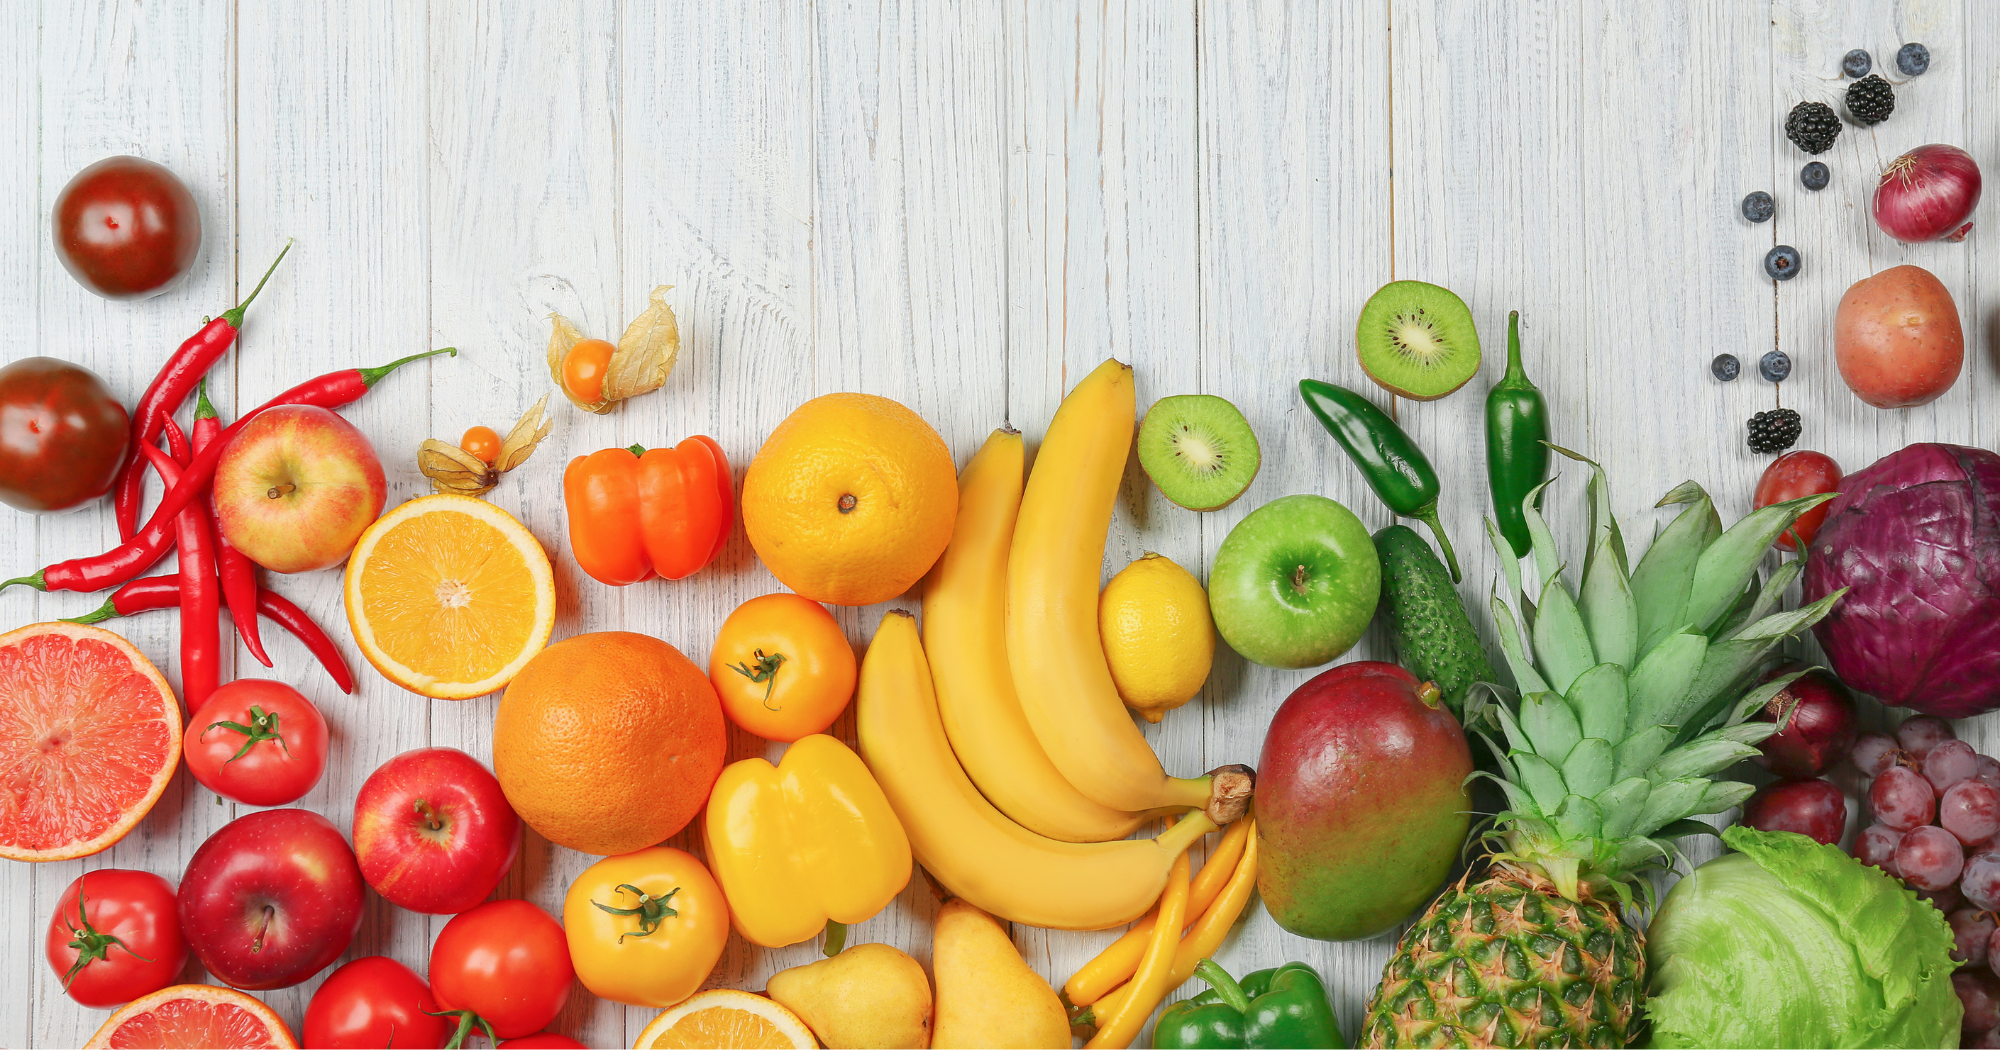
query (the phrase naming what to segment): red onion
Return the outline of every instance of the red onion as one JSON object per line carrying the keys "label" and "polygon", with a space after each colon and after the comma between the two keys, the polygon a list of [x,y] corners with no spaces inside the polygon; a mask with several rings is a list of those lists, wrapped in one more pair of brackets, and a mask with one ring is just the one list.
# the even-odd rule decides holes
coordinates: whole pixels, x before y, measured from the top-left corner
{"label": "red onion", "polygon": [[1874,192],[1872,209],[1875,222],[1884,232],[1902,242],[1962,241],[1972,228],[1970,217],[1981,196],[1982,179],[1974,158],[1960,148],[1942,144],[1929,144],[1913,150],[1892,161],[1882,175]]}
{"label": "red onion", "polygon": [[[1783,728],[1761,744],[1757,761],[1781,777],[1815,777],[1847,757],[1858,741],[1854,703],[1844,687],[1830,675],[1816,670],[1803,675],[1777,694],[1753,717],[1779,723]],[[1799,669],[1795,664],[1774,671],[1772,676]]]}

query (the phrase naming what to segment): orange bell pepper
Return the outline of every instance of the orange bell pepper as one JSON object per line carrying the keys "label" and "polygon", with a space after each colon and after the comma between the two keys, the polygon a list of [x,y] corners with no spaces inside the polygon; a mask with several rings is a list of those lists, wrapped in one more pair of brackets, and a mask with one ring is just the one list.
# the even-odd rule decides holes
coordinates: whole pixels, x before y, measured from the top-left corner
{"label": "orange bell pepper", "polygon": [[572,460],[564,472],[563,486],[572,552],[586,573],[604,583],[619,587],[658,577],[677,580],[696,572],[718,556],[734,524],[735,503],[726,456],[715,440],[698,434],[671,448],[645,449],[639,446],[606,449]]}
{"label": "orange bell pepper", "polygon": [[780,947],[808,940],[826,928],[831,939],[845,933],[828,923],[853,924],[873,917],[904,889],[912,873],[912,854],[905,830],[866,765],[845,743],[825,734],[810,734],[791,744],[777,767],[761,758],[747,758],[725,767],[713,787],[702,824],[709,865],[724,890],[733,924],[746,940],[764,947]]}

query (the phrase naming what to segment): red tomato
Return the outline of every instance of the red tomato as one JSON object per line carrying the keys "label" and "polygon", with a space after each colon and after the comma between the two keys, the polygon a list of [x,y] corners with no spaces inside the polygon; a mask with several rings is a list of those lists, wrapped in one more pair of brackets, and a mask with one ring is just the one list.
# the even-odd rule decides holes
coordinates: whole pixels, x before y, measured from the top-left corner
{"label": "red tomato", "polygon": [[101,869],[81,875],[65,889],[48,929],[45,948],[48,961],[72,999],[86,1007],[109,1008],[174,984],[189,955],[177,918],[175,889],[157,875],[137,870]]}
{"label": "red tomato", "polygon": [[575,1039],[554,1032],[544,1032],[517,1039],[507,1040],[500,1043],[497,1050],[586,1050],[587,1045]]}
{"label": "red tomato", "polygon": [[438,1001],[448,1010],[468,1010],[488,1024],[500,1039],[514,1039],[540,1032],[561,1011],[569,993],[574,973],[563,928],[541,908],[522,900],[491,901],[455,916],[438,935],[431,951],[429,977]]}
{"label": "red tomato", "polygon": [[[1754,490],[1753,505],[1757,509],[1806,496],[1836,491],[1843,479],[1843,473],[1836,462],[1822,453],[1806,450],[1794,450],[1779,457],[1767,467]],[[1800,517],[1793,528],[1809,544],[1826,515],[1829,505],[1821,504]],[[1789,531],[1774,541],[1774,546],[1786,550],[1797,550],[1793,535]]]}
{"label": "red tomato", "polygon": [[198,782],[227,799],[253,806],[282,806],[299,800],[323,777],[328,751],[328,728],[318,709],[297,690],[281,682],[258,679],[239,679],[217,688],[190,719],[184,754],[190,771]]}
{"label": "red tomato", "polygon": [[184,183],[166,167],[137,157],[115,155],[84,168],[63,187],[53,209],[54,242],[58,259],[81,285],[110,300],[145,298],[169,289],[192,268],[202,242],[201,218],[196,201]]}
{"label": "red tomato", "polygon": [[442,1012],[425,981],[401,963],[382,955],[357,958],[334,971],[314,994],[304,1016],[304,1045],[316,1048],[359,1048],[395,1047],[413,1050],[444,1048],[456,1026],[450,1017],[434,1016]]}

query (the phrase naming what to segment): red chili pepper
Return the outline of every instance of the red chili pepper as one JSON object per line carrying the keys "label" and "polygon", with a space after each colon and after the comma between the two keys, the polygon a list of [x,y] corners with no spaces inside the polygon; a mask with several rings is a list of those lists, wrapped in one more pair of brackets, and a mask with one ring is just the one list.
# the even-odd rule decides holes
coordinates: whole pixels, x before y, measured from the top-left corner
{"label": "red chili pepper", "polygon": [[[230,543],[218,526],[215,531],[217,562],[224,603],[228,607],[237,634],[253,657],[266,667],[274,666],[262,644],[257,617],[254,612],[257,585],[254,564]],[[217,414],[205,394],[205,379],[197,390],[197,403],[193,427],[193,447],[197,452],[217,440],[222,428]]]}
{"label": "red chili pepper", "polygon": [[[256,602],[257,611],[285,629],[313,653],[343,692],[352,694],[354,685],[351,674],[337,646],[304,611],[273,591],[259,587]],[[179,607],[182,595],[178,574],[165,574],[132,580],[115,592],[98,609],[79,617],[67,618],[65,622],[93,624],[114,618],[149,611]]]}
{"label": "red chili pepper", "polygon": [[[198,708],[219,685],[220,639],[217,618],[220,596],[208,510],[203,506],[191,503],[177,518],[181,621],[180,644],[183,699],[191,710]],[[170,485],[178,480],[179,468],[167,454],[149,444],[138,448]]]}
{"label": "red chili pepper", "polygon": [[409,356],[378,368],[342,370],[301,384],[238,419],[219,434],[215,441],[194,456],[179,484],[173,485],[138,534],[107,553],[55,564],[31,575],[0,582],[0,589],[20,583],[41,590],[99,590],[129,581],[156,563],[172,537],[172,523],[177,515],[206,488],[231,437],[259,413],[282,404],[307,404],[332,409],[354,402],[390,372],[404,364],[441,353],[456,355],[454,347]]}
{"label": "red chili pepper", "polygon": [[[197,383],[236,340],[247,308],[291,246],[290,239],[248,297],[235,307],[210,321],[175,351],[143,394],[132,415],[132,444],[135,448],[155,443],[169,418],[178,410]],[[135,453],[119,479],[113,504],[121,538],[132,538],[140,509],[145,461]]]}
{"label": "red chili pepper", "polygon": [[[167,440],[169,454],[177,465],[184,468],[192,459],[192,451],[189,439],[176,422],[170,418],[164,423],[163,432]],[[171,483],[163,479],[163,485]]]}

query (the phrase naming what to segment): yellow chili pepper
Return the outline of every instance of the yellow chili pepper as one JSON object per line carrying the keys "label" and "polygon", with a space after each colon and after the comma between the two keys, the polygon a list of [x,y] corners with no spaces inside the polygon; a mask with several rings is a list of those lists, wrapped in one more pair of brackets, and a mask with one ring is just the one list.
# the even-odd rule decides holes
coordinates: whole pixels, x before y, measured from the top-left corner
{"label": "yellow chili pepper", "polygon": [[[1176,950],[1166,989],[1153,1000],[1154,1004],[1192,977],[1199,962],[1213,955],[1246,906],[1255,887],[1257,871],[1257,846],[1253,820],[1246,818],[1236,823],[1240,825],[1251,825],[1242,857],[1227,883],[1213,904],[1194,924]],[[1096,1017],[1114,1016],[1137,982],[1129,982],[1099,999],[1091,1008]]]}
{"label": "yellow chili pepper", "polygon": [[1169,984],[1176,945],[1188,904],[1190,862],[1185,850],[1177,857],[1169,876],[1168,886],[1161,897],[1153,938],[1129,986],[1136,990],[1107,1015],[1095,1035],[1086,1045],[1086,1050],[1124,1050],[1138,1034],[1145,1021],[1173,986]]}
{"label": "yellow chili pepper", "polygon": [[[1072,976],[1063,988],[1071,1003],[1078,1006],[1090,1005],[1128,980],[1134,973],[1150,941],[1157,914],[1157,907]],[[1191,883],[1187,916],[1198,916],[1205,912],[1233,873],[1244,848],[1250,822],[1240,819],[1230,826]]]}
{"label": "yellow chili pepper", "polygon": [[859,757],[838,739],[813,733],[792,744],[777,767],[758,757],[726,766],[713,787],[702,825],[710,867],[724,891],[734,927],[751,943],[777,948],[809,940],[832,922],[851,925],[874,916],[906,886],[912,871],[912,854],[906,833],[877,782]]}

